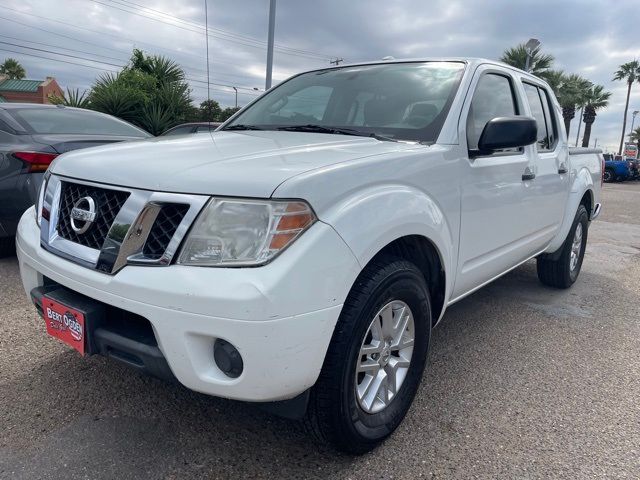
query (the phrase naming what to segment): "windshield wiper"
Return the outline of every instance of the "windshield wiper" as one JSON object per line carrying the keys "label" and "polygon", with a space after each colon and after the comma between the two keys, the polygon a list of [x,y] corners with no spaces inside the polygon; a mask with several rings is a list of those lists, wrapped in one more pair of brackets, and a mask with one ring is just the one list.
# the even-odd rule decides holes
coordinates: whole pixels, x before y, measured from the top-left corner
{"label": "windshield wiper", "polygon": [[264,130],[264,128],[255,125],[239,124],[235,124],[224,128],[223,130]]}
{"label": "windshield wiper", "polygon": [[354,129],[335,127],[330,127],[312,124],[308,124],[304,125],[296,125],[276,127],[277,130],[286,131],[312,132],[317,133],[337,134],[367,137],[374,138],[381,141],[391,141],[396,142],[397,140],[374,133],[367,133]]}

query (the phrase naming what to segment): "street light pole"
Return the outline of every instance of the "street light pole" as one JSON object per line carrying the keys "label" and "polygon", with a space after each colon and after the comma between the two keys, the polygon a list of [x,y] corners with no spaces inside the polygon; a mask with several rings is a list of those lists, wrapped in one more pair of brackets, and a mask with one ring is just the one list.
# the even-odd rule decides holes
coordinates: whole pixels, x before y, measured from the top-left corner
{"label": "street light pole", "polygon": [[529,72],[531,58],[533,53],[540,45],[540,41],[534,38],[530,38],[525,45],[526,56],[525,65],[525,72]]}
{"label": "street light pole", "polygon": [[204,0],[205,18],[205,25],[206,47],[206,53],[207,59],[206,57],[207,79],[207,101],[210,102],[210,75],[209,48],[208,25],[208,5],[207,7],[208,0]]}
{"label": "street light pole", "polygon": [[580,111],[579,115],[578,116],[578,121],[579,121],[577,134],[576,135],[576,139],[575,146],[577,147],[578,145],[580,132],[581,128],[582,118],[583,114],[584,106],[583,106]]}
{"label": "street light pole", "polygon": [[237,109],[238,105],[238,91],[237,87],[233,86],[232,88],[234,89],[235,93],[235,106]]}
{"label": "street light pole", "polygon": [[266,77],[265,90],[269,90],[271,88],[272,80],[273,53],[274,45],[275,16],[276,6],[276,0],[270,0],[269,15],[268,37],[267,54]]}

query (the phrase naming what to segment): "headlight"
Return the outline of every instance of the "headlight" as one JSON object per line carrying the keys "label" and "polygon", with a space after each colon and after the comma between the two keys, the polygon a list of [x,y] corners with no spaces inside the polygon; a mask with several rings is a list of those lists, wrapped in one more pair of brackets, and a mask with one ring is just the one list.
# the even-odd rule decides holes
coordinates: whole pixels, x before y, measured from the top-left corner
{"label": "headlight", "polygon": [[214,199],[210,200],[198,217],[179,255],[178,263],[190,265],[209,266],[254,266],[267,263],[287,247],[309,227],[315,222],[316,218],[310,206],[302,201],[272,201],[229,199]]}
{"label": "headlight", "polygon": [[44,175],[42,183],[39,190],[37,201],[35,205],[35,213],[37,225],[40,226],[42,218],[42,209],[44,196],[50,175],[48,171]]}

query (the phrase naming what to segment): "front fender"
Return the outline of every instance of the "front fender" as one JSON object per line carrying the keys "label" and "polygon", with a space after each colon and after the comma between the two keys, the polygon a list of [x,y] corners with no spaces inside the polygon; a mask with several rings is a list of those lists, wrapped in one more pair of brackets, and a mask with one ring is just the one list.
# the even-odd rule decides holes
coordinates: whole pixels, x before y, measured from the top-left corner
{"label": "front fender", "polygon": [[452,285],[453,260],[457,255],[451,229],[441,208],[435,200],[423,192],[407,185],[375,185],[343,199],[325,212],[320,220],[330,224],[338,233],[353,252],[362,268],[381,250],[396,239],[410,235],[419,235],[425,237],[432,242],[438,251],[446,276],[446,287],[445,298],[449,297]]}
{"label": "front fender", "polygon": [[[566,238],[572,225],[579,205],[584,195],[587,191],[591,192],[593,202],[597,201],[594,194],[595,190],[592,175],[586,166],[579,169],[572,182],[568,199],[566,203],[562,224],[556,236],[549,245],[544,253],[553,253],[560,249]],[[590,218],[594,211],[589,211]],[[592,204],[592,209],[596,206]]]}

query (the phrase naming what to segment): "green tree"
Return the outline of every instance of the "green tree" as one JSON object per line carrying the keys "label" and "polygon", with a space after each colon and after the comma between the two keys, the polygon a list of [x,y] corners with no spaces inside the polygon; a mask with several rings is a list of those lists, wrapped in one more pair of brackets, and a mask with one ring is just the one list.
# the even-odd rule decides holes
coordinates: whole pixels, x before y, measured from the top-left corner
{"label": "green tree", "polygon": [[222,112],[222,109],[218,102],[214,100],[206,100],[200,103],[200,112],[199,119],[200,121],[213,122],[220,121],[220,117]]}
{"label": "green tree", "polygon": [[[539,46],[531,51],[529,66],[529,72],[544,79],[546,74],[551,69],[554,59],[552,55],[542,53]],[[523,43],[504,51],[500,59],[502,62],[525,71],[527,60],[527,49]]]}
{"label": "green tree", "polygon": [[593,85],[586,93],[584,100],[585,104],[583,118],[585,124],[585,128],[582,143],[582,147],[588,147],[590,139],[592,126],[596,118],[596,112],[599,110],[608,106],[609,100],[611,96],[611,92],[605,91],[603,85]]}
{"label": "green tree", "polygon": [[140,50],[134,49],[129,64],[117,74],[105,74],[99,77],[93,86],[89,98],[90,108],[119,117],[140,127],[155,135],[159,135],[171,127],[190,119],[193,114],[193,107],[190,96],[190,90],[182,68],[171,60],[161,56],[147,55]]}
{"label": "green tree", "polygon": [[640,61],[636,60],[620,65],[618,70],[614,74],[613,81],[625,81],[627,84],[627,92],[623,118],[623,125],[618,154],[622,154],[622,150],[624,141],[628,109],[631,90],[633,83],[637,81],[640,82]]}
{"label": "green tree", "polygon": [[223,122],[230,118],[233,115],[238,111],[240,110],[240,107],[228,107],[224,109],[223,109],[220,115],[219,120],[219,121]]}
{"label": "green tree", "polygon": [[7,58],[0,66],[0,74],[4,74],[10,79],[22,79],[26,77],[26,72],[23,66],[16,60],[12,58]]}
{"label": "green tree", "polygon": [[84,108],[89,108],[90,104],[87,92],[85,90],[81,93],[79,89],[73,89],[67,88],[66,94],[59,96],[52,94],[48,95],[49,102],[55,105],[62,105],[71,107]]}

